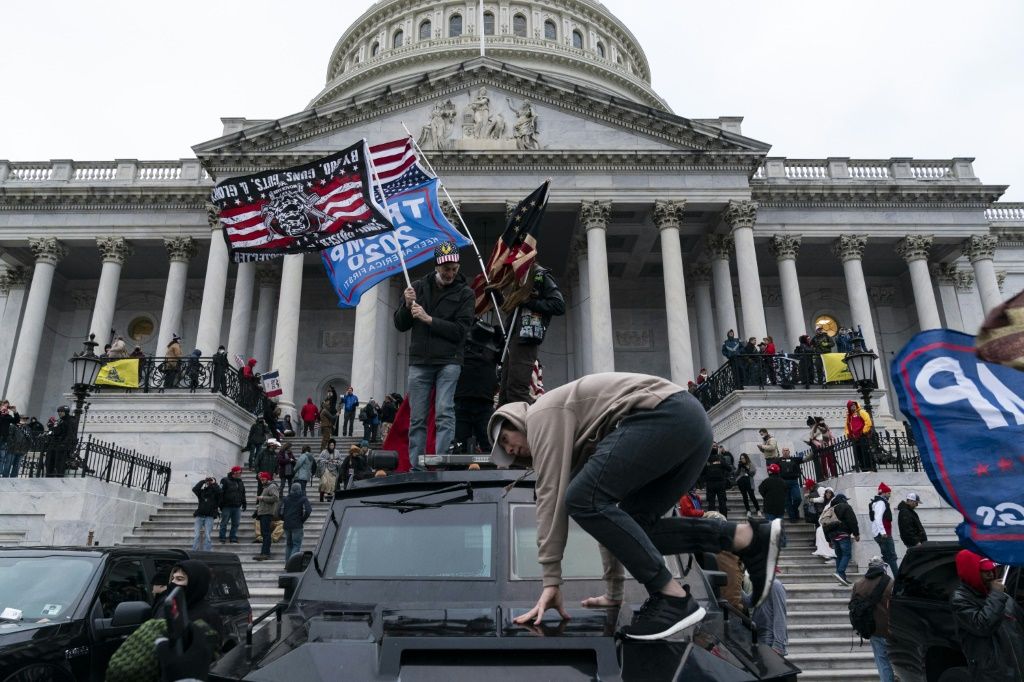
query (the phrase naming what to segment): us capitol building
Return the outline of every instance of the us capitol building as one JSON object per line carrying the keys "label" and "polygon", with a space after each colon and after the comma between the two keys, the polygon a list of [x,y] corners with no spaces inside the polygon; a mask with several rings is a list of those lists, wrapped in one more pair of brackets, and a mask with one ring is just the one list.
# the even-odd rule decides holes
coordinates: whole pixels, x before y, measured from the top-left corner
{"label": "us capitol building", "polygon": [[[231,354],[257,358],[257,371],[280,370],[286,409],[321,395],[329,382],[342,390],[351,384],[364,400],[405,388],[407,335],[397,333],[390,319],[400,296],[400,277],[379,285],[353,310],[340,310],[317,255],[291,255],[271,264],[231,264],[217,223],[210,221],[206,203],[215,180],[312,161],[364,137],[372,144],[402,137],[409,127],[461,209],[485,258],[504,226],[506,209],[550,177],[553,191],[539,241],[540,262],[552,269],[569,303],[540,350],[546,385],[556,386],[587,373],[617,370],[659,374],[685,385],[703,366],[712,372],[722,363],[721,342],[731,328],[742,338],[772,336],[782,352],[817,325],[859,328],[881,359],[880,413],[900,419],[889,394],[888,360],[919,330],[941,326],[974,332],[986,312],[1024,286],[1024,205],[997,202],[1007,187],[978,179],[970,158],[792,159],[771,156],[771,144],[743,136],[740,117],[695,120],[678,114],[651,88],[651,66],[631,30],[594,0],[487,1],[481,24],[476,1],[383,0],[372,5],[340,38],[328,63],[326,83],[301,112],[276,120],[223,119],[223,136],[194,145],[195,159],[0,161],[0,243],[4,268],[0,284],[0,393],[43,421],[63,401],[71,381],[68,359],[89,332],[106,341],[112,328],[150,355],[161,355],[173,333],[181,336],[185,354],[198,347],[206,357],[223,343]],[[210,396],[165,395],[145,398],[156,403],[95,404],[88,429],[115,432],[145,448],[144,434],[207,430],[235,441],[216,466],[231,464],[246,426]],[[840,427],[847,391],[815,389],[795,392],[741,391],[711,412],[719,439],[748,442],[761,424],[796,437],[812,408]],[[181,440],[159,446],[163,457],[180,462]],[[462,262],[469,276],[478,269],[468,248]]]}

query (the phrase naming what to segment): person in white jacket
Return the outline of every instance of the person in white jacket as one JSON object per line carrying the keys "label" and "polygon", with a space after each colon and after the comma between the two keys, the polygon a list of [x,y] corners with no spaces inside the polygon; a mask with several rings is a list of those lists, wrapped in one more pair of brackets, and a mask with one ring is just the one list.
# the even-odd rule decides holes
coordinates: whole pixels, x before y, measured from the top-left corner
{"label": "person in white jacket", "polygon": [[[815,532],[815,551],[811,554],[821,558],[827,563],[833,561],[836,555],[826,538],[822,527],[819,523]],[[818,487],[818,496],[812,499],[811,502],[817,504],[822,504],[822,513],[831,506],[835,493],[831,487]]]}

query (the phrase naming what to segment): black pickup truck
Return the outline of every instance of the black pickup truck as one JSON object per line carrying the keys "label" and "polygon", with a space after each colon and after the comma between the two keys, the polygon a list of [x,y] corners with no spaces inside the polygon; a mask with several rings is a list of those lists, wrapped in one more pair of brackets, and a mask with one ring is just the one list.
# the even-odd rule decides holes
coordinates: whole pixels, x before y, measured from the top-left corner
{"label": "black pickup truck", "polygon": [[[909,549],[900,565],[891,600],[888,648],[890,661],[901,682],[969,682],[967,663],[959,643],[950,603],[951,596],[959,584],[955,561],[956,554],[962,549],[957,542],[928,542]],[[1014,596],[1024,606],[1024,584],[1021,567],[1011,568],[1005,584],[1008,593]]]}
{"label": "black pickup truck", "polygon": [[156,573],[188,558],[206,561],[214,573],[207,598],[224,619],[229,642],[244,638],[251,618],[248,589],[237,554],[222,552],[202,552],[132,546],[113,547],[0,547],[0,682],[102,682],[114,651],[150,614],[152,579]]}
{"label": "black pickup truck", "polygon": [[[515,624],[512,619],[530,608],[540,592],[540,569],[537,560],[533,481],[517,481],[518,471],[443,471],[412,473],[365,481],[338,493],[315,551],[292,559],[280,580],[287,600],[256,620],[266,620],[246,644],[226,653],[211,669],[211,680],[400,680],[404,682],[470,680],[678,680],[716,682],[795,679],[800,670],[755,640],[751,623],[716,597],[718,586],[724,584],[724,574],[703,568],[689,556],[670,556],[665,560],[709,612],[704,622],[667,640],[655,642],[621,641],[614,636],[647,596],[635,580],[627,580],[624,607],[612,609],[568,608],[572,619],[562,622],[553,611],[539,628]],[[563,567],[566,606],[605,591],[598,545],[577,526],[571,526]],[[710,568],[713,558],[701,557],[701,563]]]}

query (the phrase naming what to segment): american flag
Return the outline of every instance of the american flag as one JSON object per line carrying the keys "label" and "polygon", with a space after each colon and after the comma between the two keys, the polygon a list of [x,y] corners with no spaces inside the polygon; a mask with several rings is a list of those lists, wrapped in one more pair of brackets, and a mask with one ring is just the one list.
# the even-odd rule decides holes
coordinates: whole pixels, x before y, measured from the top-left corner
{"label": "american flag", "polygon": [[399,193],[427,183],[435,177],[422,166],[416,153],[412,138],[408,137],[369,147],[371,158],[385,198],[389,198]]}
{"label": "american flag", "polygon": [[335,154],[301,166],[228,179],[217,184],[210,199],[218,209],[228,247],[236,260],[245,259],[244,254],[278,255],[322,250],[352,240],[371,236],[394,229],[382,206],[371,193],[370,169],[368,147],[365,140]]}

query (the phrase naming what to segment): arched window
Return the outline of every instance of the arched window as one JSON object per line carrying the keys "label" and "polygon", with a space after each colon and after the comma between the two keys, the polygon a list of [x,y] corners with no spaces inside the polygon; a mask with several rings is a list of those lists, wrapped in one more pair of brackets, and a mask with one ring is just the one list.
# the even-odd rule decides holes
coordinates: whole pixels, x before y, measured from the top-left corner
{"label": "arched window", "polygon": [[620,66],[624,65],[623,64],[623,61],[621,55],[618,55],[616,58],[616,63]]}
{"label": "arched window", "polygon": [[424,20],[419,26],[419,31],[418,35],[420,40],[429,40],[432,36],[432,25],[430,20]]}
{"label": "arched window", "polygon": [[404,40],[404,32],[401,30],[399,30],[394,33],[392,44],[392,48],[398,48],[403,46]]}
{"label": "arched window", "polygon": [[601,58],[605,58],[606,54],[605,48],[601,42],[597,42],[597,52]]}
{"label": "arched window", "polygon": [[372,44],[371,51],[371,57],[376,57],[378,54],[380,50],[380,46],[379,42],[375,42]]}
{"label": "arched window", "polygon": [[582,33],[578,30],[573,30],[572,35],[572,44],[574,48],[583,49],[583,37]]}
{"label": "arched window", "polygon": [[520,37],[527,37],[527,21],[525,16],[521,14],[516,14],[513,18],[513,35]]}
{"label": "arched window", "polygon": [[454,14],[449,19],[449,24],[448,33],[449,37],[458,37],[462,35],[463,31],[463,20],[461,14]]}
{"label": "arched window", "polygon": [[544,29],[545,39],[552,40],[557,40],[557,28],[555,22],[549,19],[544,22]]}
{"label": "arched window", "polygon": [[495,35],[495,18],[493,12],[484,12],[484,35]]}

